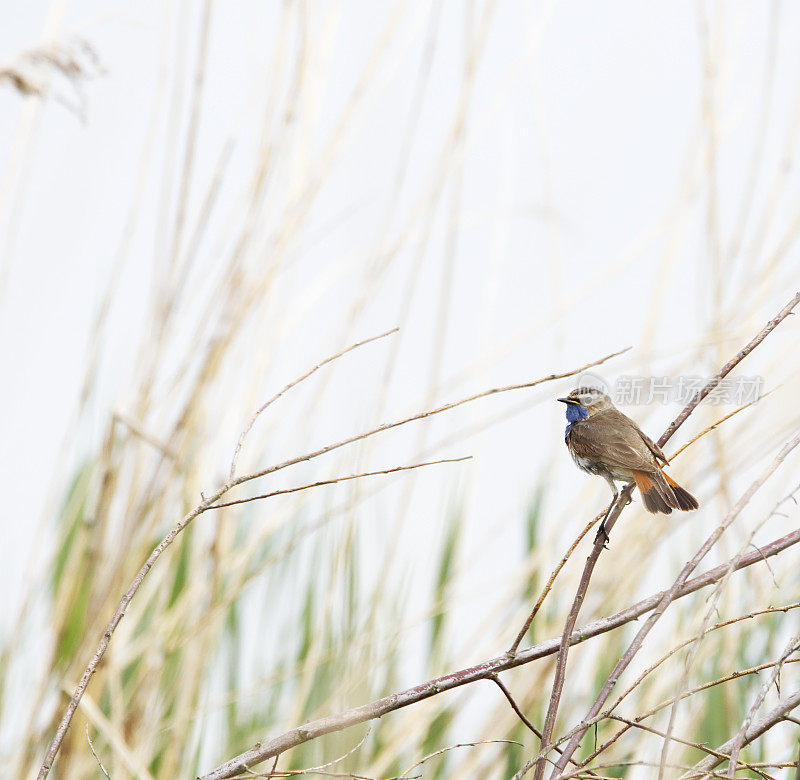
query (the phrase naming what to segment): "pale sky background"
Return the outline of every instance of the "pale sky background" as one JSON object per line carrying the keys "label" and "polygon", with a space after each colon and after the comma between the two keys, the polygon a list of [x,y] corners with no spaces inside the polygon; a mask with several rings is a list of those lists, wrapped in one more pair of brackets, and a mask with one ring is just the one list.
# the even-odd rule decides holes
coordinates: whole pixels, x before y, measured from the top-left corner
{"label": "pale sky background", "polygon": [[[800,101],[800,6],[784,2],[508,2],[471,4],[445,3],[309,2],[312,29],[325,31],[311,56],[318,90],[303,154],[319,155],[389,19],[396,16],[389,50],[379,61],[285,274],[285,296],[274,303],[287,327],[258,398],[266,398],[303,370],[346,345],[399,324],[401,292],[418,253],[420,221],[376,296],[350,331],[342,326],[389,214],[389,233],[400,233],[447,143],[464,69],[464,35],[486,35],[466,108],[465,135],[445,164],[462,168],[459,197],[449,186],[435,210],[384,413],[375,417],[387,345],[374,345],[338,365],[312,441],[320,444],[393,418],[475,392],[567,370],[629,345],[635,350],[599,373],[711,373],[769,319],[798,289],[800,260],[785,264],[759,287],[759,271],[795,220],[800,189],[795,152]],[[200,17],[184,2],[108,2],[18,3],[0,26],[0,61],[6,63],[47,38],[89,40],[105,73],[81,83],[79,97],[61,75],[51,79],[51,95],[85,103],[85,122],[55,99],[23,98],[5,82],[0,87],[0,301],[2,520],[0,587],[5,605],[18,605],[33,553],[48,543],[48,526],[75,464],[95,447],[111,410],[124,410],[153,275],[163,249],[160,172],[170,155],[165,104],[184,100],[194,61],[174,62],[173,44],[184,36],[195,45]],[[398,559],[409,572],[424,570],[447,513],[460,502],[467,518],[462,561],[469,585],[460,596],[480,615],[520,542],[520,518],[544,474],[554,517],[579,495],[585,500],[570,532],[607,500],[607,487],[576,471],[563,447],[563,408],[550,401],[573,384],[564,382],[522,394],[487,399],[431,424],[429,443],[525,404],[517,414],[441,451],[438,456],[472,454],[473,462],[417,476]],[[274,50],[280,3],[239,1],[215,4],[189,215],[194,218],[227,144],[233,148],[202,254],[209,284],[250,171]],[[143,171],[141,204],[109,324],[99,388],[91,407],[96,423],[70,431],[97,306],[115,262],[139,172]],[[716,189],[727,286],[722,292],[725,332],[701,349],[696,335],[713,317],[704,110],[709,41],[717,140]],[[447,328],[436,393],[430,397],[431,358],[448,251],[453,255]],[[363,466],[390,466],[412,459],[417,431],[384,435]],[[246,416],[237,408],[232,417],[220,410],[220,454],[209,457],[208,487],[218,482]],[[275,449],[292,453],[291,429],[305,406],[281,406]],[[655,435],[679,410],[673,406],[629,410]],[[375,503],[366,547],[402,491]],[[399,160],[411,137],[398,206],[391,207]],[[435,40],[429,76],[421,93],[419,74],[429,40]],[[798,324],[786,322],[781,350],[800,339]],[[741,226],[746,250],[732,260],[726,254]],[[704,469],[688,479],[701,500],[709,473]],[[759,373],[769,368],[768,349],[742,373]],[[774,220],[759,244],[759,219],[768,211]],[[0,614],[0,631],[7,631],[17,607]],[[408,128],[416,95],[421,95],[419,121]],[[769,386],[797,371],[782,364]],[[410,595],[428,590],[428,581],[411,580]]]}
{"label": "pale sky background", "polygon": [[[700,153],[703,60],[699,18],[711,18],[719,54],[720,216],[725,234],[735,224],[748,179],[762,104],[771,14],[780,9],[763,169],[778,163],[797,107],[798,8],[792,4],[584,3],[500,3],[495,6],[471,102],[444,377],[462,373],[482,350],[513,347],[507,357],[471,380],[470,389],[509,383],[574,366],[627,345],[649,316],[658,260],[671,249],[664,223],[677,202],[684,213],[664,307],[656,321],[656,354],[672,354],[689,344],[693,326],[709,316],[702,194],[680,201],[683,174]],[[176,3],[32,3],[17,5],[0,30],[0,54],[6,63],[47,36],[90,40],[106,73],[80,86],[87,116],[84,124],[57,101],[24,100],[10,87],[0,90],[0,147],[2,151],[2,324],[0,347],[7,378],[0,388],[5,420],[0,452],[6,493],[3,587],[15,589],[54,475],[67,476],[61,446],[78,391],[92,320],[123,230],[159,78],[162,45],[175,31]],[[392,184],[425,43],[439,11],[437,5],[400,3],[403,46],[385,67],[315,214],[320,232],[308,254],[306,269],[319,274],[368,244]],[[228,140],[236,143],[228,178],[235,181],[237,162],[252,141],[264,71],[270,60],[278,4],[236,2],[215,7],[196,180],[207,183]],[[463,58],[464,5],[443,3],[433,62],[408,160],[407,181],[423,179],[446,134]],[[114,311],[100,410],[117,398],[137,342],[136,328],[156,245],[158,191],[151,180]],[[368,3],[310,4],[333,29],[319,108],[320,126],[332,124],[393,5]],[[561,410],[546,407],[538,421],[526,416],[502,436],[504,494],[512,505],[526,500],[526,484],[541,465],[540,429],[555,437]],[[416,373],[426,370],[427,317],[412,317],[397,395],[413,397]],[[415,309],[431,311],[440,269],[426,258]],[[314,327],[340,315],[331,296],[305,315]],[[315,346],[306,339],[302,366],[343,344]],[[61,76],[50,89],[72,103],[78,98]],[[372,317],[375,332],[395,324],[392,314]],[[92,445],[87,431],[80,432],[70,455]],[[441,216],[434,232],[435,251],[442,254]],[[157,163],[166,152],[160,139],[154,151]],[[755,182],[765,191],[768,175]]]}

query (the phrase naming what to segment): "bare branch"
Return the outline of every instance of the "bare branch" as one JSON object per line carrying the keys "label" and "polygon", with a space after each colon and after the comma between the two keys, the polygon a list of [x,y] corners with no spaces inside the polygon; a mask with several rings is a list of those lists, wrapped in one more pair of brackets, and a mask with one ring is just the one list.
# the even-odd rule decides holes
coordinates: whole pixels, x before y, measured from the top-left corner
{"label": "bare branch", "polygon": [[86,727],[86,737],[92,753],[98,764],[100,769],[105,777],[110,780],[110,776],[108,772],[104,766],[95,749],[90,736],[89,731],[89,725],[87,722]]}
{"label": "bare branch", "polygon": [[221,503],[217,503],[209,507],[209,511],[269,498],[280,495],[293,493],[313,488],[361,478],[389,474],[416,469],[428,466],[442,464],[457,463],[472,459],[472,456],[462,456],[462,457],[423,462],[376,471],[359,473],[330,479],[291,488],[278,490],[259,495]]}
{"label": "bare branch", "polygon": [[128,607],[151,568],[175,539],[195,518],[209,509],[224,495],[238,485],[302,462],[309,460],[346,445],[392,428],[432,416],[478,399],[501,393],[535,386],[546,382],[573,376],[631,349],[627,348],[562,374],[555,374],[525,383],[487,390],[431,410],[422,412],[394,422],[385,424],[373,429],[249,475],[235,478],[216,490],[177,522],[150,554],[121,598],[101,637],[97,646],[76,687],[49,745],[36,780],[45,780],[59,751],[79,703],[106,651],[112,636]]}
{"label": "bare branch", "polygon": [[[506,654],[473,666],[433,679],[409,689],[336,714],[308,722],[239,754],[202,777],[201,780],[222,780],[233,777],[244,769],[276,756],[295,746],[329,733],[340,731],[357,724],[380,717],[441,693],[481,680],[489,679],[496,674],[554,654],[558,651],[562,639],[554,638],[525,649],[513,656]],[[635,620],[653,609],[659,604],[666,592],[661,591],[613,615],[594,621],[575,630],[571,637],[571,644],[578,644]],[[763,561],[800,542],[800,528],[762,547],[760,552],[753,551],[739,561],[736,568],[741,569]],[[728,564],[722,564],[687,581],[675,598],[681,598],[718,582],[728,572]]]}
{"label": "bare branch", "polygon": [[[523,712],[513,697],[510,691],[502,681],[498,675],[494,674],[489,677],[500,689],[514,711],[526,727],[536,736],[541,740],[542,734],[531,722]],[[561,754],[560,748],[556,746],[555,750]],[[571,763],[577,766],[579,765],[572,759]],[[587,773],[592,776],[597,776],[592,772]]]}
{"label": "bare branch", "polygon": [[[590,579],[608,534],[625,506],[629,503],[633,487],[632,482],[620,492],[619,498],[615,500],[601,527],[605,529],[604,535],[598,534],[584,568],[576,595],[567,618],[563,632],[556,661],[556,671],[543,732],[542,753],[546,752],[550,746],[560,699],[565,679],[568,650],[571,643],[571,638]],[[546,765],[542,758],[526,764],[514,777],[522,777],[535,763],[536,768],[535,780],[541,780]]]}
{"label": "bare branch", "polygon": [[731,751],[728,777],[733,778],[739,752],[744,744],[746,734],[756,713],[761,706],[769,689],[778,677],[782,666],[790,656],[800,648],[800,634],[796,634],[790,641],[781,655],[777,660],[771,673],[763,683],[741,726],[739,731],[734,739],[734,743]]}
{"label": "bare branch", "polygon": [[[772,661],[751,667],[737,670],[714,680],[706,682],[691,689],[682,691],[669,697],[646,711],[636,716],[635,722],[639,723],[664,709],[673,705],[678,701],[688,698],[696,694],[725,683],[758,673],[772,667],[775,663]],[[625,726],[592,752],[580,764],[585,766],[606,750],[629,730],[630,726]],[[616,718],[609,709],[593,718],[592,723],[596,723],[608,718]],[[578,731],[578,726],[560,740],[565,741]],[[793,663],[800,662],[800,659],[789,659],[785,663]]]}
{"label": "bare branch", "polygon": [[591,721],[600,711],[619,677],[633,659],[653,626],[664,613],[691,573],[705,556],[710,551],[727,528],[749,502],[757,491],[781,464],[786,457],[800,442],[799,433],[785,445],[763,473],[757,478],[734,506],[723,522],[712,533],[697,552],[683,568],[670,589],[665,593],[656,609],[650,614],[605,682],[594,703],[556,763],[554,777],[566,767],[567,761],[576,750]]}
{"label": "bare branch", "polygon": [[[784,719],[785,715],[800,704],[800,689],[759,720],[751,724],[741,742],[742,746],[749,744],[780,722]],[[687,780],[704,777],[722,762],[721,758],[711,755],[697,763],[690,772],[683,775],[682,780]],[[738,735],[717,748],[716,753],[732,753]]]}
{"label": "bare branch", "polygon": [[241,434],[237,443],[232,460],[229,476],[231,482],[235,477],[236,463],[246,437],[261,414],[273,403],[290,390],[311,376],[321,368],[354,350],[360,347],[398,332],[398,327],[356,343],[323,360],[299,377],[288,384],[280,391],[263,404],[253,415],[248,424]]}
{"label": "bare branch", "polygon": [[532,622],[550,591],[558,575],[579,544],[592,527],[604,516],[605,512],[599,514],[585,526],[572,543],[558,564],[552,572],[535,605],[508,651],[512,655],[516,652]]}
{"label": "bare branch", "polygon": [[347,445],[373,436],[388,430],[427,418],[492,395],[530,388],[549,382],[573,376],[622,354],[631,348],[627,347],[597,360],[567,372],[551,375],[524,383],[494,388],[477,393],[453,402],[388,423],[383,424],[360,434],[352,436],[309,453],[295,457],[278,464],[244,476],[238,477],[228,482],[224,489],[224,493],[238,485],[284,469],[302,462],[310,460]]}
{"label": "bare branch", "polygon": [[758,335],[732,358],[720,370],[696,395],[664,432],[658,442],[660,448],[665,444],[705,397],[718,386],[719,382],[726,376],[770,334],[792,311],[800,301],[800,292],[798,292],[774,318],[768,322]]}
{"label": "bare branch", "polygon": [[[610,532],[623,509],[630,501],[633,484],[624,487],[601,527],[602,534],[598,534],[586,563],[563,633],[549,706],[543,730],[543,740],[545,750],[551,740],[566,674],[567,657],[570,644],[569,638],[573,630],[597,561]],[[657,442],[662,448],[706,396],[716,388],[721,380],[726,376],[780,324],[800,301],[799,291],[790,302],[742,349],[697,393],[664,432]],[[535,764],[534,780],[542,780],[545,769],[544,760],[537,760]],[[564,754],[574,752],[581,738],[575,735]],[[518,773],[518,777],[522,777],[532,765],[529,761]],[[564,769],[566,762],[563,755],[556,764],[559,769]],[[613,671],[610,679],[612,688],[616,680]]]}
{"label": "bare branch", "polygon": [[521,743],[514,740],[486,740],[456,744],[445,747],[428,754],[418,761],[413,764],[404,771],[401,777],[405,778],[412,771],[424,763],[432,758],[454,749],[466,747],[473,747],[486,744],[513,744],[521,746]]}

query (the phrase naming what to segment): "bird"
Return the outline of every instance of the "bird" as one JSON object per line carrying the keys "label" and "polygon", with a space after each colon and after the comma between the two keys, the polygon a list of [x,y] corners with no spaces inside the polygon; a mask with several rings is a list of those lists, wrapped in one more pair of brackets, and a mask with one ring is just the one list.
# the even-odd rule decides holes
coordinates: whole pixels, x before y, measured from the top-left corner
{"label": "bird", "polygon": [[565,443],[576,465],[585,472],[603,477],[609,485],[616,501],[619,495],[615,481],[635,482],[641,494],[645,509],[651,513],[671,514],[672,510],[691,511],[697,509],[699,504],[695,497],[663,471],[668,461],[661,448],[646,435],[633,420],[618,410],[605,392],[593,387],[579,387],[557,400],[566,404],[566,418]]}

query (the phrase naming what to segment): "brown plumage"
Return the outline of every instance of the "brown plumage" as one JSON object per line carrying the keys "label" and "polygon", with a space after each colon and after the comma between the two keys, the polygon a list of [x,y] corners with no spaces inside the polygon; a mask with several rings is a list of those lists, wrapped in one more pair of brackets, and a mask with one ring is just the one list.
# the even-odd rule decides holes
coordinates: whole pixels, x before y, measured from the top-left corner
{"label": "brown plumage", "polygon": [[567,404],[567,418],[569,422],[565,437],[566,445],[577,465],[584,471],[605,477],[615,496],[619,495],[614,480],[634,481],[641,492],[645,508],[650,512],[669,514],[675,509],[686,511],[697,509],[699,505],[696,499],[661,470],[668,462],[663,452],[631,419],[615,408],[608,396],[595,388],[579,388],[559,400]]}

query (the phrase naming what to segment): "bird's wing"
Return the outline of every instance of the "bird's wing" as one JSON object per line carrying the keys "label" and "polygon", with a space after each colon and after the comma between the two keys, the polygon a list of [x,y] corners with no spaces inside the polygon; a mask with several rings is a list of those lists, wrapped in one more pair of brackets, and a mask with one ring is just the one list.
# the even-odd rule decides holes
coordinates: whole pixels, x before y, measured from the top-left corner
{"label": "bird's wing", "polygon": [[627,416],[614,409],[596,413],[583,422],[574,425],[570,432],[571,443],[579,455],[625,469],[650,472],[658,468],[654,455],[643,440],[637,427]]}
{"label": "bird's wing", "polygon": [[668,460],[659,446],[651,439],[632,421],[631,421],[640,436],[655,457],[657,461],[660,461],[664,466],[668,465]]}

